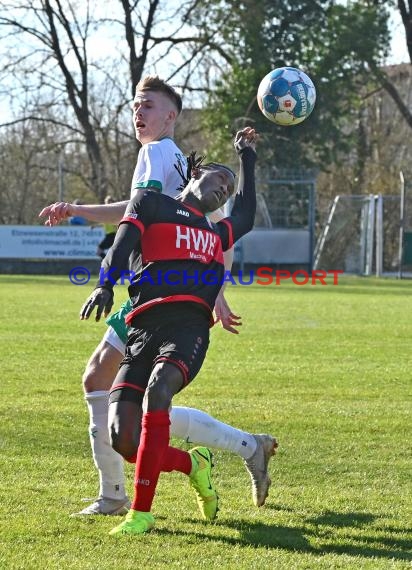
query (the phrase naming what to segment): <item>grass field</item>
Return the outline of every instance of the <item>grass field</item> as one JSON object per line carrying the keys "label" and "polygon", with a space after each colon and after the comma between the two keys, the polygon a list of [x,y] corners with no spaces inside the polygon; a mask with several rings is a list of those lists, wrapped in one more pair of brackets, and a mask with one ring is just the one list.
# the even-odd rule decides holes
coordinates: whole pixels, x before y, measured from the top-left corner
{"label": "grass field", "polygon": [[[281,448],[271,467],[273,485],[266,506],[258,510],[252,505],[248,477],[239,458],[226,452],[215,452],[215,478],[221,499],[221,510],[216,523],[201,522],[189,484],[181,474],[162,474],[155,503],[156,530],[140,538],[113,539],[107,533],[119,520],[108,517],[85,520],[70,518],[69,514],[83,507],[82,498],[95,496],[98,487],[89,447],[87,429],[88,420],[80,380],[86,360],[103,333],[104,324],[77,320],[78,311],[92,286],[75,287],[64,277],[0,276],[1,345],[0,454],[0,569],[203,569],[393,569],[412,567],[412,519],[411,418],[412,284],[403,281],[341,278],[338,286],[232,286],[227,294],[233,309],[243,315],[243,330],[237,338],[216,327],[205,366],[194,383],[174,400],[176,404],[198,407],[229,423],[254,432],[268,432],[278,436]],[[117,306],[127,294],[123,286],[115,297]],[[128,465],[129,491],[133,477]]]}

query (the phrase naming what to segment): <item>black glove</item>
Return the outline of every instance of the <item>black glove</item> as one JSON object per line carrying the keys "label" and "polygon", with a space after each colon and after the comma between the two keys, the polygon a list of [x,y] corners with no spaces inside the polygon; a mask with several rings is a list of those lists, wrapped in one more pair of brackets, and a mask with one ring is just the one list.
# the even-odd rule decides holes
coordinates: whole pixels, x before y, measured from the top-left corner
{"label": "black glove", "polygon": [[87,320],[92,313],[95,306],[97,307],[96,317],[95,320],[99,321],[102,315],[103,311],[105,317],[109,315],[113,306],[113,299],[114,295],[113,290],[105,287],[97,287],[88,298],[81,308],[80,315],[80,320]]}

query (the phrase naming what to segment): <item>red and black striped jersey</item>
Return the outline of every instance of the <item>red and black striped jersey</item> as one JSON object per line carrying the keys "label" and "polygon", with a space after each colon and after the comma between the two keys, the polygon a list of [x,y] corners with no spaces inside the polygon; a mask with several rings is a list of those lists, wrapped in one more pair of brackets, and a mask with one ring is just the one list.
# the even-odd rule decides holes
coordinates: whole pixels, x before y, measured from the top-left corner
{"label": "red and black striped jersey", "polygon": [[224,280],[223,251],[231,248],[233,243],[253,227],[256,204],[254,177],[254,166],[256,155],[251,148],[241,150],[241,174],[231,216],[214,224],[201,212],[181,201],[150,191],[137,195],[130,201],[119,227],[114,245],[103,262],[99,286],[112,287],[125,271],[130,271],[129,294],[133,303],[133,309],[125,321],[129,324],[137,314],[165,302],[190,302],[204,308],[206,313],[211,317],[216,298]]}

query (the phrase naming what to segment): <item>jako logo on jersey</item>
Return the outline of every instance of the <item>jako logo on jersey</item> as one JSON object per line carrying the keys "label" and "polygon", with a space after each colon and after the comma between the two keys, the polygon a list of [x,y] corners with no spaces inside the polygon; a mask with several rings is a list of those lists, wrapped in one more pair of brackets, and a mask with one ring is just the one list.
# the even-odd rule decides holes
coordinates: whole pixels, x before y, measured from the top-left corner
{"label": "jako logo on jersey", "polygon": [[176,213],[180,215],[182,215],[188,217],[189,217],[189,213],[183,210],[179,209],[177,209]]}
{"label": "jako logo on jersey", "polygon": [[138,214],[131,212],[126,212],[125,217],[130,218],[136,219],[138,218]]}
{"label": "jako logo on jersey", "polygon": [[183,227],[176,225],[176,248],[180,249],[185,246],[187,250],[205,253],[209,255],[213,255],[215,247],[217,243],[217,236],[210,232],[204,231],[200,229],[189,227]]}
{"label": "jako logo on jersey", "polygon": [[149,486],[150,484],[150,480],[146,479],[142,479],[140,478],[138,479],[137,480],[137,484],[140,485]]}

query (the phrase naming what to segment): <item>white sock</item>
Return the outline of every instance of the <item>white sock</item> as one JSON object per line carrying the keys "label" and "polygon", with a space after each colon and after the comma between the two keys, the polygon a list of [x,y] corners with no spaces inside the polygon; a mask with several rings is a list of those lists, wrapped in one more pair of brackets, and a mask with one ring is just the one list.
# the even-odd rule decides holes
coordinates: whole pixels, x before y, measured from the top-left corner
{"label": "white sock", "polygon": [[171,424],[171,435],[183,439],[188,443],[195,443],[233,452],[248,460],[255,452],[257,445],[256,439],[250,433],[239,430],[229,425],[222,423],[211,416],[199,410],[191,408],[173,406],[170,414]]}
{"label": "white sock", "polygon": [[88,408],[90,419],[89,430],[90,440],[94,462],[99,473],[100,485],[99,495],[111,499],[122,499],[126,497],[123,457],[111,448],[110,442],[108,424],[109,391],[93,391],[95,392],[86,393],[85,397]]}

